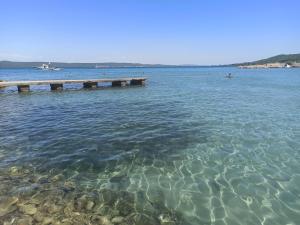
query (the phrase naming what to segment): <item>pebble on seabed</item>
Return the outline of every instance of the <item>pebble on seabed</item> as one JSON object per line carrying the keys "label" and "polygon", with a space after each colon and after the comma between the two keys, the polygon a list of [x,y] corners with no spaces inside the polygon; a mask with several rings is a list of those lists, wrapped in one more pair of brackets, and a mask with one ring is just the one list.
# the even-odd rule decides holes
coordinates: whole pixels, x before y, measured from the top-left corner
{"label": "pebble on seabed", "polygon": [[52,180],[50,181],[55,182],[62,181],[64,178],[65,177],[61,174],[57,174],[59,175],[56,175],[50,179]]}
{"label": "pebble on seabed", "polygon": [[9,171],[11,175],[15,175],[19,173],[19,169],[16,167],[14,166],[10,168]]}
{"label": "pebble on seabed", "polygon": [[25,216],[23,217],[19,219],[18,219],[16,224],[21,225],[29,225],[33,224],[33,219],[29,216]]}
{"label": "pebble on seabed", "polygon": [[94,202],[92,201],[88,201],[86,205],[86,210],[88,210],[88,211],[92,210],[92,209],[94,206]]}
{"label": "pebble on seabed", "polygon": [[103,216],[94,216],[93,221],[94,223],[102,225],[113,225],[113,223],[107,218],[109,217]]}
{"label": "pebble on seabed", "polygon": [[111,221],[113,222],[111,223],[117,224],[121,224],[123,222],[124,218],[120,216],[116,216],[118,217],[114,217]]}
{"label": "pebble on seabed", "polygon": [[10,167],[9,170],[9,174],[12,176],[20,176],[24,174],[28,174],[29,172],[29,170],[21,168],[22,167],[12,166],[14,167]]}
{"label": "pebble on seabed", "polygon": [[53,223],[53,219],[49,217],[45,217],[43,220],[42,224],[44,225],[48,225]]}
{"label": "pebble on seabed", "polygon": [[74,182],[70,181],[66,181],[63,186],[63,189],[66,191],[71,191],[75,190],[75,188],[76,186]]}
{"label": "pebble on seabed", "polygon": [[[73,180],[67,180],[63,174],[57,172],[54,176],[26,173],[32,169],[25,170],[27,168],[19,167],[11,167],[7,175],[16,183],[27,184],[17,189],[20,194],[16,197],[0,197],[0,224],[11,225],[21,225],[41,224],[45,225],[49,224],[54,225],[92,224],[107,225],[176,225],[176,219],[167,213],[159,219],[161,206],[157,202],[150,204],[145,199],[139,200],[134,193],[119,188],[115,189],[104,188],[99,190],[81,190]],[[121,182],[125,188],[127,181],[127,176],[115,176],[109,182],[116,183]],[[151,205],[151,210],[145,211],[145,205]],[[37,184],[39,189],[34,188]],[[136,205],[137,200],[140,204]],[[140,195],[145,197],[145,194]],[[34,189],[34,191],[29,190]]]}
{"label": "pebble on seabed", "polygon": [[27,204],[23,205],[17,205],[19,206],[19,210],[25,214],[29,215],[33,215],[37,212],[37,208],[32,204]]}
{"label": "pebble on seabed", "polygon": [[18,208],[14,205],[18,202],[19,199],[16,197],[9,197],[7,198],[1,198],[0,201],[0,217],[10,213],[16,210]]}

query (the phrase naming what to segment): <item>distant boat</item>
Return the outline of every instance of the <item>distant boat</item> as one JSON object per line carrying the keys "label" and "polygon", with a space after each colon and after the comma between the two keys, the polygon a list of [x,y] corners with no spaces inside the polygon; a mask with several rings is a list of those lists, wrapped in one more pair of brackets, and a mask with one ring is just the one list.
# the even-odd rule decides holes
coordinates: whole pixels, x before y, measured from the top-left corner
{"label": "distant boat", "polygon": [[47,64],[43,64],[39,67],[35,67],[38,69],[44,70],[57,71],[61,70],[63,68],[51,67],[50,65],[51,63],[50,62]]}

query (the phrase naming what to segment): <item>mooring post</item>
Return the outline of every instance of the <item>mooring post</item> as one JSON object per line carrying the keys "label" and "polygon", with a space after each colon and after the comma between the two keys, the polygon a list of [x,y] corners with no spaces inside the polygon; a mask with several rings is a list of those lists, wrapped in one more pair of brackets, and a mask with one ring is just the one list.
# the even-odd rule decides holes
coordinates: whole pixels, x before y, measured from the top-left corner
{"label": "mooring post", "polygon": [[125,87],[127,85],[127,81],[119,80],[115,81],[112,81],[112,87]]}
{"label": "mooring post", "polygon": [[52,91],[58,91],[63,90],[63,84],[61,83],[53,83],[55,84],[50,84],[50,87]]}
{"label": "mooring post", "polygon": [[30,90],[30,86],[28,85],[18,85],[17,88],[18,88],[18,92],[29,92]]}
{"label": "mooring post", "polygon": [[98,84],[97,82],[84,82],[83,85],[84,88],[97,88]]}
{"label": "mooring post", "polygon": [[145,85],[145,80],[139,79],[133,79],[130,81],[130,85]]}

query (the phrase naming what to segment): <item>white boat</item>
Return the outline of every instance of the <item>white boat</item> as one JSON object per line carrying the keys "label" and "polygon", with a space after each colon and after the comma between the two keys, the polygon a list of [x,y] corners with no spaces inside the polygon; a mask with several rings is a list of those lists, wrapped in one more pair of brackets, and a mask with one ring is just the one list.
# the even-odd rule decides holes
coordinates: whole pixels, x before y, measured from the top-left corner
{"label": "white boat", "polygon": [[38,69],[45,70],[49,70],[49,65],[47,64],[41,64],[43,65],[39,67],[35,67]]}
{"label": "white boat", "polygon": [[40,67],[36,67],[37,69],[46,70],[58,71],[62,69],[63,68],[51,67],[50,65],[51,63],[50,62],[47,64],[42,64]]}

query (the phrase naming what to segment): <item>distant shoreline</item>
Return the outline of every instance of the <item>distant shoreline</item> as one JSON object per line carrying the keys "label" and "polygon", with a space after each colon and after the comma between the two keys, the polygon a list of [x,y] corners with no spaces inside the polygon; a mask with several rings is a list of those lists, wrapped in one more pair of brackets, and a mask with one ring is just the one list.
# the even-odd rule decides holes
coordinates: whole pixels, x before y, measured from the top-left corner
{"label": "distant shoreline", "polygon": [[143,68],[181,68],[218,67],[236,67],[248,69],[259,68],[279,68],[300,67],[300,54],[283,54],[256,61],[242,63],[228,64],[207,65],[189,64],[170,65],[164,64],[155,64],[133,63],[106,62],[98,63],[76,63],[54,62],[44,62],[40,61],[30,62],[4,61],[0,61],[0,69],[24,69],[41,67],[43,64],[47,64],[49,67],[56,68],[65,68],[63,69],[72,68],[77,69],[81,68],[88,69],[114,69],[121,68],[119,69],[130,68],[136,68],[134,69]]}
{"label": "distant shoreline", "polygon": [[[132,68],[136,69],[145,68],[184,68],[215,67],[224,67],[227,65],[157,65],[153,64],[137,65],[131,64],[133,65],[121,65],[121,63],[116,63],[113,65],[103,65],[99,66],[99,64],[89,63],[57,63],[53,62],[55,63],[51,63],[51,66],[59,68],[68,69],[128,69]],[[27,62],[14,62],[4,63],[0,61],[0,69],[38,69],[36,68],[42,65],[47,63],[44,62],[33,62],[35,63]]]}
{"label": "distant shoreline", "polygon": [[262,69],[279,68],[298,68],[300,67],[300,63],[281,63],[278,62],[274,63],[259,64],[249,65],[245,65],[237,66],[241,69]]}

